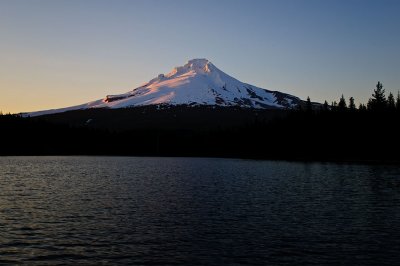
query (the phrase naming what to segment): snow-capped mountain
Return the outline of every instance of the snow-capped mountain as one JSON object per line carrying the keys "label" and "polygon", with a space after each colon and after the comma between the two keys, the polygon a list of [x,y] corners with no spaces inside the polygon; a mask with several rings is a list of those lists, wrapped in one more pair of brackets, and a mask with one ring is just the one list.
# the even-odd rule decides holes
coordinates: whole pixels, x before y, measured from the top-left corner
{"label": "snow-capped mountain", "polygon": [[124,108],[148,105],[202,105],[235,106],[250,108],[274,109],[293,108],[302,102],[299,98],[282,92],[265,90],[242,82],[228,75],[214,66],[211,62],[206,59],[194,59],[189,61],[183,66],[177,67],[167,74],[162,74],[141,86],[123,94],[115,95],[107,95],[105,98],[84,104],[65,108],[48,110],[29,113],[28,116],[37,116],[74,110],[94,108]]}

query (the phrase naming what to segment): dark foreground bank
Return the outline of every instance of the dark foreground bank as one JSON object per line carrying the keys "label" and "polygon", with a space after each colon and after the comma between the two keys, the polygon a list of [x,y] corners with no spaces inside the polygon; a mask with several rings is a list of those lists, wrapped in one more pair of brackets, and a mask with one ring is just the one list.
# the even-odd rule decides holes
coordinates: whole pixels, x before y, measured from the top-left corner
{"label": "dark foreground bank", "polygon": [[393,162],[400,162],[400,131],[399,126],[400,112],[396,110],[373,111],[365,110],[304,110],[288,111],[266,110],[251,110],[232,108],[178,107],[158,111],[157,107],[114,110],[83,110],[36,118],[26,118],[10,115],[0,115],[1,155],[109,155],[144,156],[184,156],[252,158],[286,160]]}

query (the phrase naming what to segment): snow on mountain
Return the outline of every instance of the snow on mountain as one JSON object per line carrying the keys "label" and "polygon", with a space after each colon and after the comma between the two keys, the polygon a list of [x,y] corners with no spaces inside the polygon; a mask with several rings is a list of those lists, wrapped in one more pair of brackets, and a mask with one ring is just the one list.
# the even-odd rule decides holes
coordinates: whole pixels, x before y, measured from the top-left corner
{"label": "snow on mountain", "polygon": [[29,116],[37,116],[74,110],[93,108],[124,108],[148,105],[207,105],[230,106],[237,106],[247,108],[278,109],[287,108],[292,108],[303,102],[297,97],[276,91],[271,91],[259,88],[239,81],[220,70],[206,59],[193,59],[183,66],[174,68],[171,72],[166,75],[162,74],[141,86],[126,93],[117,95],[107,95],[105,98],[84,104],[65,108],[41,111],[28,113]]}

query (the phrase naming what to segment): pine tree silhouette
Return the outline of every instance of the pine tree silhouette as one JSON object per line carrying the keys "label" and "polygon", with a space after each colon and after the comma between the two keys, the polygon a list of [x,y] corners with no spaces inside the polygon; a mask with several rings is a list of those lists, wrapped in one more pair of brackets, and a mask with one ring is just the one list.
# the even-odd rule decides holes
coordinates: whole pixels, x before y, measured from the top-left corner
{"label": "pine tree silhouette", "polygon": [[356,108],[354,101],[354,99],[355,98],[351,97],[349,99],[349,109],[352,111],[354,111]]}
{"label": "pine tree silhouette", "polygon": [[306,110],[307,112],[311,112],[312,110],[312,104],[310,98],[311,97],[307,97],[306,106]]}
{"label": "pine tree silhouette", "polygon": [[343,95],[343,93],[339,101],[338,107],[340,111],[345,111],[347,108],[346,100],[345,99]]}
{"label": "pine tree silhouette", "polygon": [[396,102],[396,109],[400,111],[400,92],[399,90],[397,95]]}
{"label": "pine tree silhouette", "polygon": [[329,106],[326,100],[324,101],[326,102],[324,102],[322,110],[325,111],[329,111]]}
{"label": "pine tree silhouette", "polygon": [[387,106],[389,110],[394,110],[396,108],[395,101],[393,94],[390,92],[388,96],[387,102]]}
{"label": "pine tree silhouette", "polygon": [[372,93],[372,98],[369,99],[368,104],[368,109],[375,111],[381,111],[385,109],[387,105],[387,101],[385,95],[385,91],[381,82],[379,80],[378,82],[375,89],[373,95]]}

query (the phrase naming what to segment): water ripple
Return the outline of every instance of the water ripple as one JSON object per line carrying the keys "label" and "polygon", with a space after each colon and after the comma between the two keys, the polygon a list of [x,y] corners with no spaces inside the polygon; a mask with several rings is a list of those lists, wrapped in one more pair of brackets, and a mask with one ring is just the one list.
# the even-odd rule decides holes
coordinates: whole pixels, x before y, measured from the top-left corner
{"label": "water ripple", "polygon": [[71,157],[2,157],[0,163],[0,264],[57,265],[139,264],[144,265],[227,265],[239,264],[256,265],[294,265],[396,265],[400,259],[400,169],[395,166],[379,166],[294,163],[244,160],[187,158]]}

